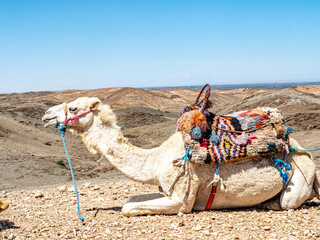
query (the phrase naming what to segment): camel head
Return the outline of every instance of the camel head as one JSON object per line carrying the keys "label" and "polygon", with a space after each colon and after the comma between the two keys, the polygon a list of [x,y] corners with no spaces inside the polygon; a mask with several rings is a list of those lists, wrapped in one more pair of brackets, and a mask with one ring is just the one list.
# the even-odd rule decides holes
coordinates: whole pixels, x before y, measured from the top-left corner
{"label": "camel head", "polygon": [[45,127],[60,125],[64,125],[76,132],[80,132],[89,127],[93,123],[96,116],[106,125],[112,125],[116,123],[116,118],[113,112],[109,106],[102,103],[98,98],[92,97],[81,97],[71,102],[62,104],[49,108],[46,112],[42,119],[42,121],[46,122]]}

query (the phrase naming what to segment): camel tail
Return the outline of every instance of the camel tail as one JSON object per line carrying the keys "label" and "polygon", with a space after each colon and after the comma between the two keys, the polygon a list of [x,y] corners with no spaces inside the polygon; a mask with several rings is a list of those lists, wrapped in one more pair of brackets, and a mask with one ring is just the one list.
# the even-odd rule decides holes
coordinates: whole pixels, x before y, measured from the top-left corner
{"label": "camel tail", "polygon": [[313,186],[314,190],[316,194],[316,196],[320,201],[320,172],[316,172],[315,177],[314,183]]}

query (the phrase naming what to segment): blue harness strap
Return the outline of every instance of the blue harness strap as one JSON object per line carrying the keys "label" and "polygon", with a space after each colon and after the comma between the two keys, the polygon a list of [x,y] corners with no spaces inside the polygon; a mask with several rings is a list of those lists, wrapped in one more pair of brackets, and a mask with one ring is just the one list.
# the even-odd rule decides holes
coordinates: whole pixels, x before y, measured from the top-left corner
{"label": "blue harness strap", "polygon": [[285,182],[286,183],[289,179],[289,175],[288,177],[287,171],[290,171],[291,169],[291,168],[288,164],[284,162],[286,154],[286,152],[284,152],[284,155],[283,160],[275,158],[271,152],[270,153],[270,154],[273,159],[275,165],[278,169],[282,178],[283,178],[283,182]]}
{"label": "blue harness strap", "polygon": [[186,153],[182,158],[181,160],[186,163],[189,158],[190,158],[189,153],[189,148],[190,147],[186,148]]}
{"label": "blue harness strap", "polygon": [[80,211],[79,197],[77,189],[75,180],[71,163],[67,149],[66,144],[66,142],[64,134],[66,130],[66,126],[60,126],[59,123],[56,127],[60,132],[61,133],[64,146],[66,154],[70,169],[72,177],[73,183],[75,190],[77,202],[77,207],[79,219],[83,222],[84,222],[84,218],[81,216]]}

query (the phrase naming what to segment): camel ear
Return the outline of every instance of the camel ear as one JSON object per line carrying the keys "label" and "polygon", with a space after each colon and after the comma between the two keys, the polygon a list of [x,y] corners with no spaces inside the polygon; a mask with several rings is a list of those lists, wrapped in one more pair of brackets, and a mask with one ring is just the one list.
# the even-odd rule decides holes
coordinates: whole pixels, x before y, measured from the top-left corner
{"label": "camel ear", "polygon": [[94,111],[98,109],[102,103],[98,98],[92,98],[92,100],[90,104],[90,110]]}

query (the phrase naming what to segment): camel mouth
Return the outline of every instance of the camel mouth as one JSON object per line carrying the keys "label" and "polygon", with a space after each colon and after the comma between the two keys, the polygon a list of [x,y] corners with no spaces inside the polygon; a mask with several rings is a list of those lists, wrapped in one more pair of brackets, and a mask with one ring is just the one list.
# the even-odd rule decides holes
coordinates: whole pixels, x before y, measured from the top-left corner
{"label": "camel mouth", "polygon": [[47,119],[43,118],[42,121],[46,123],[44,126],[46,128],[53,125],[57,125],[58,123],[58,122],[57,118]]}

